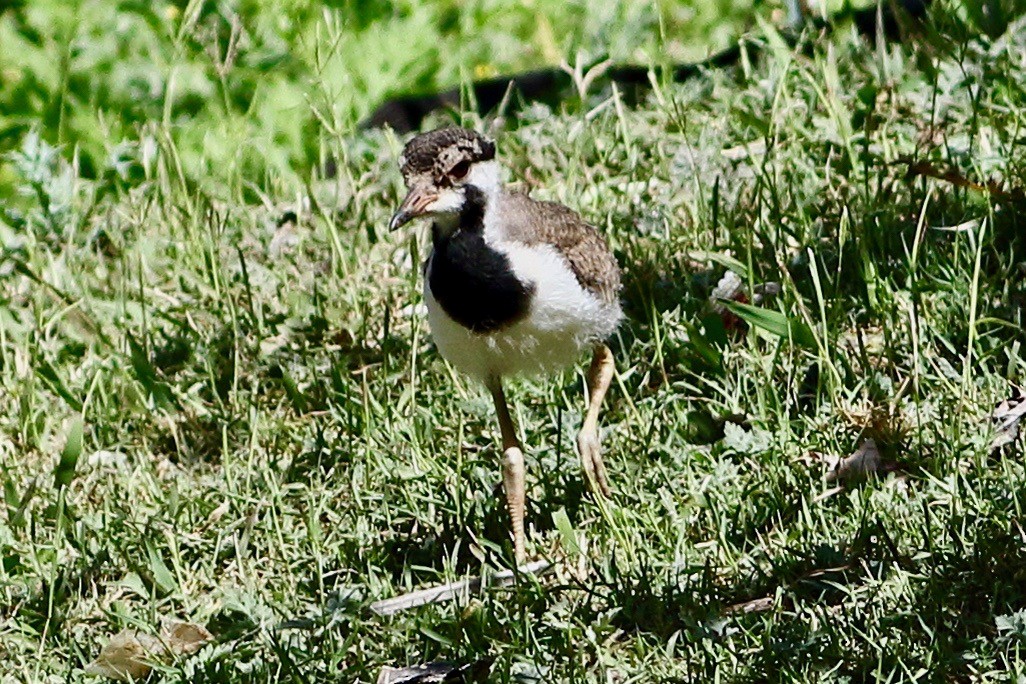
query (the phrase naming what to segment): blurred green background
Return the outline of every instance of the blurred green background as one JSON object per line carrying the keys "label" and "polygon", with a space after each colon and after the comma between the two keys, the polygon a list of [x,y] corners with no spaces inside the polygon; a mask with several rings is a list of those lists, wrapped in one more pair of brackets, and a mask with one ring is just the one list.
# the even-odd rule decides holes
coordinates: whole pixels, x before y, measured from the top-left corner
{"label": "blurred green background", "polygon": [[[261,186],[267,174],[301,176],[318,161],[324,136],[344,136],[383,99],[401,93],[429,92],[475,79],[573,60],[579,52],[587,62],[609,57],[618,62],[652,65],[699,60],[729,45],[760,16],[782,20],[782,1],[738,0],[646,0],[618,3],[577,0],[529,0],[520,4],[494,0],[375,0],[321,3],[306,0],[182,2],[36,0],[0,4],[0,153],[20,147],[27,132],[37,130],[48,144],[72,147],[83,177],[124,177],[160,134],[172,135],[186,174],[193,178],[216,176],[228,165]],[[10,159],[0,170],[0,194],[12,190]]]}
{"label": "blurred green background", "polygon": [[[396,94],[429,92],[482,78],[568,61],[610,58],[617,62],[654,66],[697,61],[732,44],[761,18],[780,25],[785,22],[785,0],[637,0],[619,3],[590,0],[528,0],[519,4],[495,0],[369,0],[332,2],[231,0],[178,2],[33,0],[0,3],[0,154],[22,146],[27,132],[35,130],[49,144],[71,148],[82,177],[130,180],[161,135],[172,136],[185,174],[194,179],[218,178],[226,168],[241,172],[261,188],[269,175],[292,180],[304,177],[324,154],[324,139],[345,137],[381,101]],[[1007,0],[965,4],[963,14],[1000,32]],[[820,0],[807,4],[821,16],[874,4],[869,0]],[[0,195],[10,197],[15,186],[10,156],[0,161]]]}

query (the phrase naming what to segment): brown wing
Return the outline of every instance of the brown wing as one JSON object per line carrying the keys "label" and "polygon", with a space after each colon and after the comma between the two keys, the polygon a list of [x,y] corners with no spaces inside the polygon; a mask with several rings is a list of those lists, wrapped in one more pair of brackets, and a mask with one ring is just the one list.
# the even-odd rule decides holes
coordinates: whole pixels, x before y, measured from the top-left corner
{"label": "brown wing", "polygon": [[580,284],[609,303],[617,303],[620,289],[620,270],[616,260],[601,234],[596,228],[584,222],[575,212],[559,203],[536,201],[521,193],[507,192],[503,194],[502,207],[503,222],[507,238],[527,245],[550,244],[563,255]]}

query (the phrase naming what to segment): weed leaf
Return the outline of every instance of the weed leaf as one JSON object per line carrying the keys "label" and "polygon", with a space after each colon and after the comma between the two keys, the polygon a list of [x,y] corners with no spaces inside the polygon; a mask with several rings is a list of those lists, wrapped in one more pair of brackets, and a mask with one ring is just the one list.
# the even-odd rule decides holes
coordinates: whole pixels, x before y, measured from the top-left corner
{"label": "weed leaf", "polygon": [[60,489],[70,484],[74,478],[77,465],[82,451],[83,429],[83,421],[81,415],[77,415],[73,420],[68,430],[65,446],[54,470],[54,488]]}
{"label": "weed leaf", "polygon": [[154,582],[160,590],[169,594],[176,590],[177,586],[177,580],[164,561],[159,552],[151,542],[147,541],[146,545],[147,557],[150,572]]}
{"label": "weed leaf", "polygon": [[137,379],[145,391],[156,403],[160,407],[167,407],[173,405],[173,398],[170,389],[166,383],[159,381],[157,373],[149,358],[145,348],[129,333],[127,339],[129,344],[131,365]]}
{"label": "weed leaf", "polygon": [[579,555],[581,552],[574,529],[564,508],[561,508],[553,514],[553,521],[560,534],[563,547],[574,554]]}
{"label": "weed leaf", "polygon": [[749,324],[782,338],[789,339],[798,345],[810,348],[816,348],[816,338],[809,326],[803,322],[787,316],[781,312],[738,302],[722,301],[723,305],[734,314]]}

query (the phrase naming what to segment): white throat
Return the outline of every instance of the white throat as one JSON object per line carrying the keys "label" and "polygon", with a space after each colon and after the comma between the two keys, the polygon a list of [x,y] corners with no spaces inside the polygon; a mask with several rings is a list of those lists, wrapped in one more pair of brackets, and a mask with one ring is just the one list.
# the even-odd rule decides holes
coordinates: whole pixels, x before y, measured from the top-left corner
{"label": "white throat", "polygon": [[497,211],[502,192],[501,168],[495,159],[475,164],[468,175],[467,184],[475,186],[483,193],[485,200],[484,225],[484,236],[486,241],[494,247],[498,247],[503,237],[501,233],[497,219]]}

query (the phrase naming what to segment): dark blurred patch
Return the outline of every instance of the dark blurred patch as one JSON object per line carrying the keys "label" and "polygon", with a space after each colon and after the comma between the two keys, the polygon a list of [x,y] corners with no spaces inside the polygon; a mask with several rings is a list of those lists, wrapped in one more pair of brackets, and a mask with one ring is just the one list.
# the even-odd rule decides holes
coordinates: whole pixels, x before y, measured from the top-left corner
{"label": "dark blurred patch", "polygon": [[[537,102],[554,105],[565,99],[572,83],[570,75],[557,66],[475,81],[469,85],[467,102],[463,101],[464,90],[458,86],[438,93],[399,96],[384,102],[359,125],[361,129],[391,127],[396,133],[408,133],[419,129],[428,114],[438,110],[457,110],[464,106],[471,106],[480,116],[492,112],[502,103],[507,113],[526,103]],[[888,40],[903,40],[926,15],[930,0],[892,0],[876,7],[839,13],[829,21],[815,20],[810,22],[813,28],[824,30],[851,21],[864,36],[874,37],[879,33]],[[637,103],[650,87],[649,67],[633,65],[614,65],[605,72],[604,80],[620,87],[627,102]],[[673,66],[673,79],[683,81],[694,77],[709,69],[728,67],[738,63],[742,54],[741,45],[735,45],[701,62]],[[744,51],[749,58],[757,56],[760,46],[747,44]],[[791,45],[798,45],[798,32],[788,32],[785,37]]]}
{"label": "dark blurred patch", "polygon": [[483,659],[470,664],[462,665],[445,662],[437,662],[409,667],[397,668],[388,667],[384,668],[379,677],[378,684],[420,684],[450,682],[486,682],[491,669],[492,659]]}
{"label": "dark blurred patch", "polygon": [[861,34],[871,37],[876,35],[878,30],[887,40],[894,41],[902,40],[907,33],[913,29],[916,23],[924,18],[931,0],[885,0],[881,5],[879,13],[875,3],[871,8],[853,12],[851,17],[853,22]]}
{"label": "dark blurred patch", "polygon": [[[543,102],[555,105],[571,83],[570,75],[557,68],[550,68],[476,81],[471,86],[474,104],[478,112],[493,111],[510,92],[510,106],[515,107],[517,98],[523,102]],[[404,133],[418,129],[426,116],[433,111],[444,109],[459,109],[463,95],[460,87],[456,87],[438,93],[418,95],[404,95],[386,101],[359,125],[362,129],[389,126],[397,132]]]}

